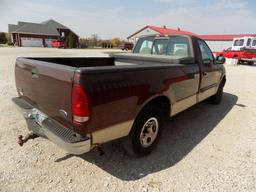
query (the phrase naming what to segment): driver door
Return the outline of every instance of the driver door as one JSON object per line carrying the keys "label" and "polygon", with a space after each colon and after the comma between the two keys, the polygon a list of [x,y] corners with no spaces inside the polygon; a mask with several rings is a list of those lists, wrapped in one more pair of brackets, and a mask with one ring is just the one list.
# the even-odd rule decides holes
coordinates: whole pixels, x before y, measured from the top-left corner
{"label": "driver door", "polygon": [[207,44],[203,41],[199,39],[198,40],[198,44],[201,54],[201,81],[199,91],[198,100],[199,102],[215,94],[217,90],[218,86],[219,78],[220,78],[219,73],[216,69],[215,71],[214,62],[214,57],[210,49]]}

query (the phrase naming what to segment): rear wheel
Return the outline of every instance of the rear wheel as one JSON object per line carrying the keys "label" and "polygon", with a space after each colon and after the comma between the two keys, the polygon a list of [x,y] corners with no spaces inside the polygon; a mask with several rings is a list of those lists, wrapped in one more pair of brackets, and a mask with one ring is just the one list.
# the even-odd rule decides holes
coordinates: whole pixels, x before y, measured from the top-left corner
{"label": "rear wheel", "polygon": [[224,82],[222,80],[219,86],[216,94],[212,96],[211,95],[210,102],[213,104],[220,104],[222,99],[223,93]]}
{"label": "rear wheel", "polygon": [[137,156],[144,156],[150,153],[155,147],[159,139],[161,132],[162,122],[162,118],[161,111],[158,107],[154,106],[149,106],[144,108],[142,112],[139,114],[134,123],[131,131],[128,137],[123,141],[123,145],[125,149],[130,155]]}
{"label": "rear wheel", "polygon": [[248,64],[249,65],[254,65],[254,62],[253,61],[249,61]]}

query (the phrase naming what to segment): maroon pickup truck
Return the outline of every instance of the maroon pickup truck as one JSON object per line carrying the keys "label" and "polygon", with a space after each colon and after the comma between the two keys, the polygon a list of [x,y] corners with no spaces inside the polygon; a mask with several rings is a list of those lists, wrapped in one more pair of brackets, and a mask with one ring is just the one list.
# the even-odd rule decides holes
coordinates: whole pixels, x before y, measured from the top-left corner
{"label": "maroon pickup truck", "polygon": [[[171,35],[169,36],[149,36],[140,38],[137,42],[132,53],[123,53],[115,54],[104,57],[58,57],[46,58],[42,57],[28,58],[17,58],[15,68],[15,74],[18,97],[12,99],[22,112],[26,120],[28,128],[33,136],[41,136],[47,138],[71,154],[81,154],[89,151],[93,148],[110,141],[122,138],[125,149],[130,153],[137,156],[147,155],[154,149],[160,136],[162,126],[166,118],[171,117],[184,110],[208,98],[214,104],[220,104],[226,79],[224,66],[225,58],[220,56],[215,58],[206,43],[197,37],[184,35]],[[26,139],[19,138],[21,146]]]}

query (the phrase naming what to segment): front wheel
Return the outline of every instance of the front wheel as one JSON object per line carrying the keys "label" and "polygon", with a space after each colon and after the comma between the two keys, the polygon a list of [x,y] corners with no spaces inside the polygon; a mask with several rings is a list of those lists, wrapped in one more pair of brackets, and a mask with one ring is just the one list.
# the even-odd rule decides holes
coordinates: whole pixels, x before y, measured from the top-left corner
{"label": "front wheel", "polygon": [[210,101],[212,104],[216,104],[216,105],[221,103],[222,98],[223,94],[224,83],[222,80],[215,95],[211,96]]}
{"label": "front wheel", "polygon": [[124,147],[127,152],[131,155],[141,157],[139,156],[144,156],[150,153],[155,147],[159,139],[161,132],[162,123],[161,112],[159,108],[154,106],[148,106],[139,114],[134,123],[131,131],[128,137],[124,139],[123,144]]}

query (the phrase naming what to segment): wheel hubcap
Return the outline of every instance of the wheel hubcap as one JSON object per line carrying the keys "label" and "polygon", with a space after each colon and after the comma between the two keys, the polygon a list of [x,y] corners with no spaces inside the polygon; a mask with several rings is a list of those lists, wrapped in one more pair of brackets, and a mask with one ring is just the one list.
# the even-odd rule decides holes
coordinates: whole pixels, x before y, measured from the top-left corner
{"label": "wheel hubcap", "polygon": [[142,130],[141,131],[140,138],[140,142],[143,147],[149,147],[155,140],[157,136],[159,128],[159,124],[158,120],[154,117],[151,117],[151,118],[147,120],[143,126]]}

